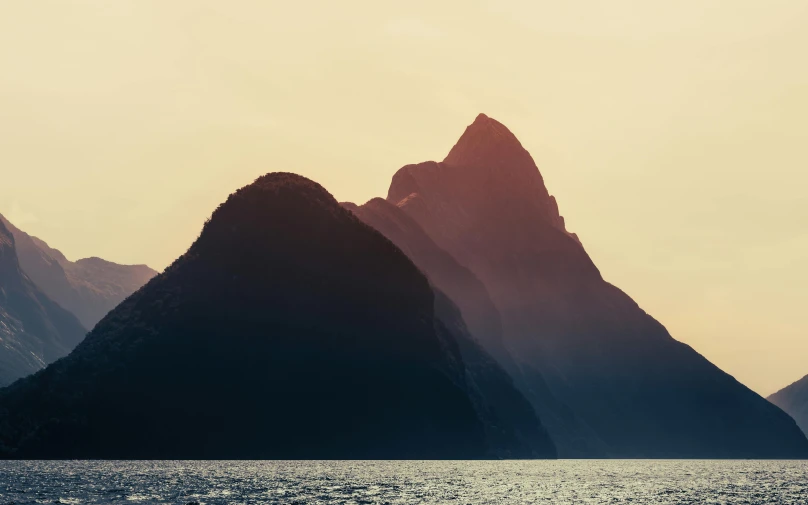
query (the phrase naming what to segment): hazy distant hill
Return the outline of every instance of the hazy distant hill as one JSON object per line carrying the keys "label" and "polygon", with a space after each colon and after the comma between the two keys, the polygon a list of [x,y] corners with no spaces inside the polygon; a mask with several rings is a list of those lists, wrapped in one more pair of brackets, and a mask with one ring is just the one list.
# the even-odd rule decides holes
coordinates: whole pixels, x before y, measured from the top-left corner
{"label": "hazy distant hill", "polygon": [[[629,296],[605,281],[576,236],[567,231],[555,199],[548,192],[532,158],[506,126],[482,114],[468,128],[443,162],[429,162],[402,167],[393,177],[387,200],[410,216],[433,241],[481,280],[501,316],[504,342],[526,372],[536,371],[539,389],[546,382],[553,397],[564,403],[594,431],[593,445],[604,441],[612,457],[767,458],[808,457],[808,441],[788,416],[706,360],[690,347],[673,339],[661,324],[644,312]],[[562,456],[568,449],[565,440],[555,437]]]}
{"label": "hazy distant hill", "polygon": [[52,301],[38,289],[20,269],[13,236],[0,220],[0,386],[4,386],[19,378],[30,374],[42,368],[48,363],[66,355],[84,336],[86,331],[75,317]]}
{"label": "hazy distant hill", "polygon": [[456,307],[440,294],[435,294],[428,281],[396,246],[341,207],[321,186],[293,174],[269,174],[233,194],[216,210],[189,251],[103,319],[72,354],[38,374],[0,391],[0,454],[9,457],[62,458],[432,458],[553,457],[556,450],[527,401],[513,386],[509,376],[467,334]]}
{"label": "hazy distant hill", "polygon": [[808,375],[772,395],[768,399],[787,413],[793,417],[805,434],[808,434]]}
{"label": "hazy distant hill", "polygon": [[73,262],[69,261],[59,250],[49,247],[47,243],[20,230],[0,215],[0,219],[15,236],[20,264],[25,272],[41,290],[63,307],[75,314],[85,327],[91,328],[113,308],[158,273],[145,265],[119,265],[96,257],[83,259]]}

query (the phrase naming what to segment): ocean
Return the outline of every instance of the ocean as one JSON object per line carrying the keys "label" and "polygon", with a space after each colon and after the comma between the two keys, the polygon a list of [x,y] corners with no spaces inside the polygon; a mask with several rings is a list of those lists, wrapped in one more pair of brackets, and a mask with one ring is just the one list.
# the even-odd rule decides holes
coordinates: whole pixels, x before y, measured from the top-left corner
{"label": "ocean", "polygon": [[808,504],[808,461],[559,460],[555,461],[147,461],[0,461],[0,504],[163,504],[475,504]]}

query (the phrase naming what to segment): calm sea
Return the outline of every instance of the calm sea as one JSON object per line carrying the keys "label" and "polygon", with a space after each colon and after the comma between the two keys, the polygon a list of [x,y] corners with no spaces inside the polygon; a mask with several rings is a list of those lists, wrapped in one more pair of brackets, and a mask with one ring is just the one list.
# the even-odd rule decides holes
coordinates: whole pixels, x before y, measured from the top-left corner
{"label": "calm sea", "polygon": [[600,504],[808,504],[808,462],[752,461],[502,461],[480,462],[177,462],[169,461],[139,462],[75,462],[0,462],[0,504],[65,503],[69,504],[106,503],[236,504],[243,503],[300,504]]}

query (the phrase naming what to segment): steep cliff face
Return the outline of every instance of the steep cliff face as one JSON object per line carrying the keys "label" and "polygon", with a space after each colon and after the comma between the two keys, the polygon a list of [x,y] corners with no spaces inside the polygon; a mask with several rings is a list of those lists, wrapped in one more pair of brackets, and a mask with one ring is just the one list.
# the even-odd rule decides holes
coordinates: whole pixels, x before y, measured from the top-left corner
{"label": "steep cliff face", "polygon": [[772,395],[767,399],[787,413],[796,421],[804,433],[808,435],[808,375],[801,379]]}
{"label": "steep cliff face", "polygon": [[0,215],[0,222],[4,223],[14,236],[21,268],[45,294],[75,315],[85,327],[92,328],[99,320],[128,296],[137,290],[158,273],[145,265],[121,265],[94,257],[71,262],[58,250],[51,247],[45,242],[20,230]]}
{"label": "steep cliff face", "polygon": [[60,307],[41,292],[20,269],[14,237],[0,220],[0,386],[4,386],[19,378],[35,372],[51,362],[65,355],[84,337],[85,331],[73,315]]}
{"label": "steep cliff face", "polygon": [[[587,435],[596,447],[601,440],[615,457],[804,457],[808,452],[808,442],[788,416],[730,377],[689,347],[674,340],[661,324],[644,312],[629,296],[605,281],[576,236],[568,232],[559,211],[529,153],[502,124],[482,114],[468,128],[443,162],[429,162],[402,167],[394,176],[386,199],[411,217],[441,247],[483,282],[501,316],[505,343],[524,370],[537,372],[546,382],[552,396],[569,407],[593,431]],[[564,443],[558,447],[563,456]]]}
{"label": "steep cliff face", "polygon": [[400,208],[380,198],[375,198],[360,206],[349,203],[342,203],[363,221],[383,234],[405,253],[439,290],[447,295],[459,308],[470,333],[497,361],[511,376],[515,385],[530,402],[558,447],[560,457],[605,457],[608,453],[605,446],[585,423],[568,407],[551,393],[538,369],[525,364],[518,364],[504,344],[501,318],[484,285],[470,270],[460,265],[454,257],[437,245],[411,217]]}
{"label": "steep cliff face", "polygon": [[[233,194],[217,209],[187,253],[105,317],[72,354],[39,374],[0,392],[0,453],[7,457],[150,458],[424,458],[551,457],[555,451],[536,417],[499,367],[464,336],[462,325],[449,325],[435,314],[435,296],[428,281],[398,248],[342,207],[319,185],[292,174],[269,174]],[[511,398],[504,406],[489,396],[489,390]],[[480,363],[500,371],[493,377]],[[494,378],[471,381],[479,374]]]}

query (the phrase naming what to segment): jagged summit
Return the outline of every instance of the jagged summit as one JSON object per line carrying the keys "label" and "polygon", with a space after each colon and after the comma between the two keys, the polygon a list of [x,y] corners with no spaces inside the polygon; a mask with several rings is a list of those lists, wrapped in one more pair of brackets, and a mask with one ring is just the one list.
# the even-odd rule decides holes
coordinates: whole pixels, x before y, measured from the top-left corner
{"label": "jagged summit", "polygon": [[[440,221],[453,223],[453,231],[442,230],[449,233],[465,233],[472,222],[487,221],[495,228],[501,228],[503,222],[524,221],[532,222],[539,220],[571,239],[576,249],[581,247],[576,235],[568,233],[554,197],[549,194],[537,165],[512,132],[501,123],[481,113],[466,129],[442,163],[432,161],[403,167],[394,176],[388,192],[388,201],[402,208],[408,207],[410,213],[419,215],[427,208],[436,208],[441,215]],[[448,198],[459,201],[460,205],[456,210],[440,204]]]}
{"label": "jagged summit", "polygon": [[523,147],[514,134],[502,123],[481,113],[476,118],[466,129],[463,134],[444,160],[447,165],[494,169],[535,169],[536,175],[540,176],[530,155]]}

